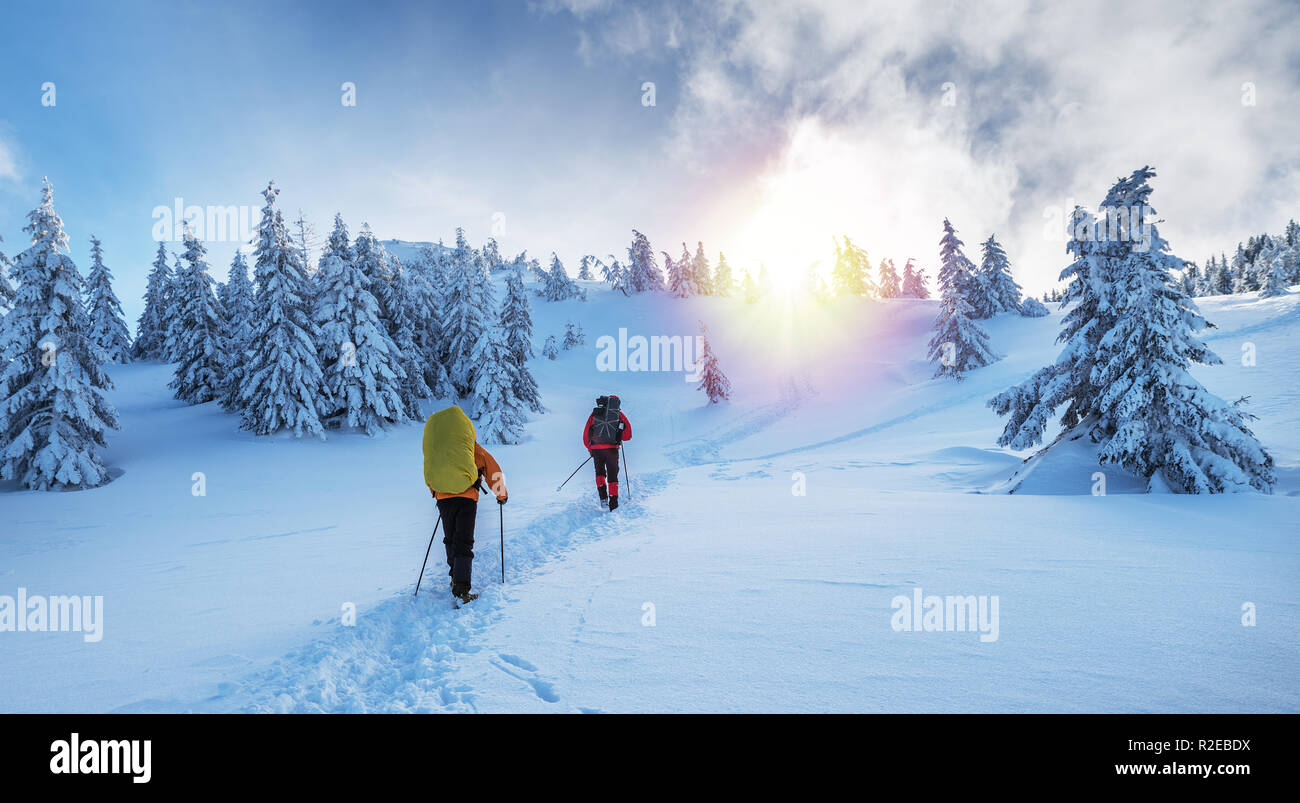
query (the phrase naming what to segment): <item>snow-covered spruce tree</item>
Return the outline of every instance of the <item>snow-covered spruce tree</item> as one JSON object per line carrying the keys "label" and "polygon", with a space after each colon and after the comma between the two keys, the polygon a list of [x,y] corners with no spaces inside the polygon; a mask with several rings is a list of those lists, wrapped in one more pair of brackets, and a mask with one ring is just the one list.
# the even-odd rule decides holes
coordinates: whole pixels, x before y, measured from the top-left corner
{"label": "snow-covered spruce tree", "polygon": [[941,267],[939,272],[940,312],[935,324],[935,333],[929,344],[929,359],[940,363],[934,377],[950,376],[960,380],[966,371],[987,365],[999,359],[989,348],[986,334],[974,320],[973,311],[966,299],[964,289],[971,287],[973,266],[962,251],[963,242],[958,239],[949,219],[945,219],[940,255]]}
{"label": "snow-covered spruce tree", "polygon": [[984,317],[1020,310],[1022,294],[1020,285],[1014,280],[1006,253],[993,234],[981,245],[982,257],[980,271],[983,278],[984,297],[986,306]]}
{"label": "snow-covered spruce tree", "polygon": [[184,269],[179,254],[173,253],[172,258],[173,263],[169,276],[166,311],[165,315],[163,347],[164,359],[168,362],[174,362],[179,358],[174,348],[180,343],[178,330],[181,307],[184,291],[181,285]]}
{"label": "snow-covered spruce tree", "polygon": [[679,298],[689,297],[699,294],[699,288],[694,279],[692,258],[684,241],[682,247],[682,254],[675,262],[670,258],[667,252],[663,252],[665,269],[668,276],[668,290],[672,296]]}
{"label": "snow-covered spruce tree", "polygon": [[41,205],[28,214],[28,224],[24,229],[31,237],[31,247],[18,254],[13,265],[17,287],[12,309],[0,320],[0,478],[16,480],[26,487],[37,490],[93,488],[106,483],[110,477],[98,450],[107,447],[106,432],[119,426],[116,410],[103,394],[113,386],[103,367],[107,357],[89,335],[90,323],[82,298],[83,279],[67,253],[68,240],[52,200],[52,188],[47,179],[43,184]]}
{"label": "snow-covered spruce tree", "polygon": [[573,298],[585,299],[585,292],[570,279],[561,261],[555,253],[553,253],[550,268],[539,294],[548,301],[561,301]]}
{"label": "snow-covered spruce tree", "polygon": [[913,260],[909,258],[905,265],[903,276],[901,292],[903,297],[922,299],[929,299],[929,292],[926,281],[924,270],[913,266]]}
{"label": "snow-covered spruce tree", "polygon": [[580,323],[575,325],[574,321],[567,321],[562,347],[566,351],[586,344],[586,339]]}
{"label": "snow-covered spruce tree", "polygon": [[517,444],[523,439],[525,420],[525,404],[514,394],[518,381],[516,365],[504,341],[501,330],[491,325],[477,344],[475,358],[482,368],[474,389],[477,437],[482,442],[493,444]]}
{"label": "snow-covered spruce tree", "polygon": [[[1138,241],[1099,229],[1098,221],[1085,209],[1077,205],[1071,216],[1066,250],[1074,259],[1060,274],[1061,281],[1069,281],[1060,303],[1067,308],[1057,340],[1065,346],[1055,362],[1038,370],[1026,381],[995,396],[988,404],[1000,415],[1009,416],[998,444],[1018,450],[1028,449],[1041,442],[1046,425],[1060,405],[1066,405],[1060,421],[1065,433],[1082,426],[1095,442],[1111,430],[1097,415],[1096,398],[1101,390],[1092,383],[1101,338],[1115,325],[1114,296],[1116,265],[1124,261]],[[1113,184],[1101,206],[1106,209],[1127,209],[1146,204],[1149,188],[1142,170]]]}
{"label": "snow-covered spruce tree", "polygon": [[678,264],[671,257],[666,251],[661,251],[664,261],[664,269],[667,279],[667,287],[669,294],[676,298],[686,297],[686,293],[683,285],[683,277]]}
{"label": "snow-covered spruce tree", "polygon": [[[9,280],[10,262],[2,250],[0,252],[0,318],[8,312],[16,295],[16,290]],[[0,242],[3,242],[3,237],[0,237]]]}
{"label": "snow-covered spruce tree", "polygon": [[1041,302],[1031,296],[1026,296],[1021,303],[1018,311],[1021,316],[1026,317],[1044,317],[1050,314],[1048,308]]}
{"label": "snow-covered spruce tree", "polygon": [[862,296],[867,294],[867,269],[869,265],[866,253],[852,243],[849,237],[845,236],[842,242],[835,241],[835,261],[831,271],[831,290],[837,296]]}
{"label": "snow-covered spruce tree", "polygon": [[548,335],[542,349],[542,354],[549,360],[556,360],[560,354],[555,335]]}
{"label": "snow-covered spruce tree", "polygon": [[379,316],[379,304],[369,289],[369,279],[356,265],[346,226],[340,214],[335,214],[333,229],[321,257],[317,277],[319,292],[315,301],[314,318],[318,328],[316,347],[323,375],[328,407],[322,408],[322,420],[327,426],[357,428],[372,436],[389,425],[406,420],[406,411],[399,391],[405,372],[393,341]]}
{"label": "snow-covered spruce tree", "polygon": [[747,304],[752,304],[758,302],[759,296],[758,286],[749,271],[744,271],[740,286],[740,290]]}
{"label": "snow-covered spruce tree", "polygon": [[132,349],[132,356],[137,359],[150,360],[165,360],[165,345],[171,276],[165,243],[159,242],[155,261],[148,277],[143,311],[137,321],[135,340]]}
{"label": "snow-covered spruce tree", "polygon": [[881,298],[896,298],[902,296],[902,289],[900,279],[892,259],[885,258],[881,262],[879,268],[879,293]]}
{"label": "snow-covered spruce tree", "polygon": [[305,434],[324,438],[324,429],[317,410],[323,394],[323,377],[315,347],[317,332],[311,317],[312,281],[299,261],[300,252],[289,236],[281,214],[274,206],[279,189],[271,182],[263,193],[266,202],[259,225],[254,253],[254,272],[257,286],[253,335],[246,356],[247,363],[239,395],[243,426],[259,435],[288,430],[299,437]]}
{"label": "snow-covered spruce tree", "polygon": [[691,267],[690,274],[698,293],[702,295],[710,295],[714,293],[713,278],[709,262],[703,248],[702,241],[697,241],[697,249],[690,263]]}
{"label": "snow-covered spruce tree", "polygon": [[485,334],[491,323],[490,316],[495,307],[488,278],[481,269],[481,263],[476,259],[465,238],[463,230],[458,228],[456,232],[456,247],[453,251],[443,312],[448,351],[448,375],[454,392],[460,397],[468,397],[475,389],[481,368],[475,361],[475,345]]}
{"label": "snow-covered spruce tree", "polygon": [[596,258],[592,255],[585,255],[581,258],[577,280],[588,281],[593,280],[594,276],[590,267],[597,262]]}
{"label": "snow-covered spruce tree", "polygon": [[87,287],[90,322],[90,337],[102,350],[109,362],[121,364],[130,363],[130,336],[122,315],[120,303],[112,288],[112,274],[103,262],[101,241],[91,236],[91,268],[87,281]]}
{"label": "snow-covered spruce tree", "polygon": [[730,382],[720,369],[716,356],[708,339],[708,330],[701,320],[699,324],[701,333],[702,353],[698,358],[700,365],[700,380],[696,387],[707,395],[709,404],[715,404],[729,399],[732,391]]}
{"label": "snow-covered spruce tree", "polygon": [[187,226],[184,236],[183,270],[177,278],[179,317],[172,336],[178,340],[168,348],[176,355],[177,365],[169,387],[173,389],[175,398],[191,404],[200,404],[220,398],[225,388],[229,340],[223,315],[213,291],[213,280],[207,272],[206,249]]}
{"label": "snow-covered spruce tree", "polygon": [[493,272],[504,269],[506,266],[500,254],[498,242],[493,237],[489,237],[481,250],[482,257],[486,268],[489,272]]}
{"label": "snow-covered spruce tree", "polygon": [[1290,272],[1284,258],[1284,252],[1280,251],[1271,259],[1264,284],[1260,291],[1260,298],[1271,298],[1286,295],[1288,291]]}
{"label": "snow-covered spruce tree", "polygon": [[531,309],[524,286],[522,270],[511,270],[506,282],[506,295],[503,301],[498,323],[506,350],[514,363],[515,379],[513,394],[529,411],[541,413],[546,411],[541,403],[539,387],[528,366],[528,361],[533,358]]}
{"label": "snow-covered spruce tree", "polygon": [[1100,462],[1116,464],[1149,482],[1148,489],[1188,493],[1214,493],[1249,490],[1270,491],[1275,480],[1272,460],[1248,427],[1251,417],[1241,409],[1244,399],[1232,405],[1207,391],[1188,371],[1192,364],[1212,365],[1223,362],[1194,334],[1207,326],[1203,317],[1172,276],[1181,264],[1152,225],[1150,250],[1131,252],[1115,269],[1116,321],[1101,339],[1092,384],[1102,391],[1095,402],[1098,417],[1109,424],[1099,450]]}
{"label": "snow-covered spruce tree", "polygon": [[427,255],[402,267],[400,289],[401,315],[397,324],[398,336],[393,339],[400,352],[405,347],[401,331],[409,332],[416,364],[404,363],[408,373],[407,387],[403,392],[404,398],[445,398],[450,395],[450,385],[445,364],[445,353],[441,323],[442,295],[440,290],[442,270],[437,260],[432,260]]}
{"label": "snow-covered spruce tree", "polygon": [[622,265],[619,262],[613,255],[609,255],[609,262],[601,264],[601,271],[603,280],[611,284],[617,284],[623,273]]}
{"label": "snow-covered spruce tree", "polygon": [[736,288],[736,284],[731,266],[727,262],[724,254],[720,252],[713,278],[713,291],[717,296],[728,297],[732,295]]}
{"label": "snow-covered spruce tree", "polygon": [[656,262],[652,248],[647,238],[640,231],[633,230],[634,239],[632,245],[627,249],[629,262],[625,269],[628,275],[623,285],[627,291],[639,293],[664,290],[664,279]]}
{"label": "snow-covered spruce tree", "polygon": [[227,281],[218,288],[218,303],[223,316],[226,339],[225,354],[227,358],[223,386],[218,399],[225,409],[233,411],[238,409],[238,395],[245,369],[246,352],[252,340],[254,328],[255,302],[254,288],[248,274],[248,267],[243,251],[238,248],[228,271]]}

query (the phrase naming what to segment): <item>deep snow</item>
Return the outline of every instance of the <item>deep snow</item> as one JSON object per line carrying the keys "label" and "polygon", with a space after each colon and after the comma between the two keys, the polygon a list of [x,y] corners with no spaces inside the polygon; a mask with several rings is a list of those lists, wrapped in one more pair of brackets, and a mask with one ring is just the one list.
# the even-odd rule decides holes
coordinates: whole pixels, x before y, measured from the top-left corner
{"label": "deep snow", "polygon": [[[1,711],[1300,711],[1297,585],[1300,293],[1262,301],[1251,295],[1197,300],[1217,328],[1207,338],[1228,364],[1194,372],[1224,398],[1251,395],[1257,433],[1280,467],[1276,494],[1204,497],[1134,494],[1141,484],[1107,469],[1107,496],[1092,496],[1095,462],[1064,450],[1031,472],[1013,496],[1003,492],[1026,456],[995,447],[1002,424],[984,402],[1056,356],[1059,317],[987,321],[992,345],[1005,359],[958,382],[932,379],[924,354],[936,303],[906,300],[796,307],[777,297],[751,308],[738,299],[624,298],[592,283],[589,302],[534,303],[535,343],[579,320],[587,333],[587,348],[532,362],[550,412],[531,423],[525,444],[489,447],[505,468],[511,499],[505,513],[507,584],[500,585],[495,504],[480,508],[475,584],[484,596],[463,611],[451,610],[436,543],[418,602],[410,598],[435,514],[421,477],[419,424],[380,435],[332,434],[327,442],[253,437],[212,403],[191,408],[169,398],[169,366],[137,365],[112,369],[123,429],[112,435],[107,462],[124,473],[104,488],[78,493],[31,493],[0,483],[0,593],[104,595],[104,639],[91,645],[72,633],[0,633]],[[595,367],[595,341],[601,334],[693,334],[701,317],[736,391],[733,403],[712,408],[678,373],[599,373]],[[627,503],[612,515],[598,509],[587,468],[558,495],[554,488],[584,458],[579,431],[596,394],[618,392],[634,424]],[[926,594],[999,597],[999,639],[983,644],[975,632],[894,632],[890,601],[920,586]],[[1243,627],[1241,606],[1250,601],[1258,610],[1258,626]],[[345,602],[358,606],[356,627],[339,623]],[[194,471],[205,474],[207,496],[191,495]],[[1257,365],[1240,364],[1246,342],[1255,344]]]}

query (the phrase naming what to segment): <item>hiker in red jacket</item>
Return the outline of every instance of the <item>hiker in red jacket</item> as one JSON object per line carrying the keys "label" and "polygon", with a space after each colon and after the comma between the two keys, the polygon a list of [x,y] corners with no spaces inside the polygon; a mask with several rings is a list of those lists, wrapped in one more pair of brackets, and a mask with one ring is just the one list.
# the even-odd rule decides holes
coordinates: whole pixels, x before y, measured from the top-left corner
{"label": "hiker in red jacket", "polygon": [[592,456],[596,475],[596,485],[602,507],[612,510],[618,508],[618,477],[620,444],[631,439],[631,429],[629,419],[621,412],[619,396],[614,395],[598,397],[596,406],[583,429],[583,444]]}

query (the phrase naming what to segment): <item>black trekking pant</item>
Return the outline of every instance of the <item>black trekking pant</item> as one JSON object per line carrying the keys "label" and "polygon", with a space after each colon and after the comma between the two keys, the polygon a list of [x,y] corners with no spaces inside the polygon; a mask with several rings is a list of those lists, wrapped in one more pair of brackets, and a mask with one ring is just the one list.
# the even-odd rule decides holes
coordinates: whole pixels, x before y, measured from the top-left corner
{"label": "black trekking pant", "polygon": [[471,584],[475,521],[476,521],[477,501],[466,497],[452,497],[436,501],[441,515],[444,531],[444,539],[449,575],[454,583]]}
{"label": "black trekking pant", "polygon": [[595,469],[597,490],[603,500],[608,495],[618,496],[619,449],[615,448],[597,448],[591,450]]}

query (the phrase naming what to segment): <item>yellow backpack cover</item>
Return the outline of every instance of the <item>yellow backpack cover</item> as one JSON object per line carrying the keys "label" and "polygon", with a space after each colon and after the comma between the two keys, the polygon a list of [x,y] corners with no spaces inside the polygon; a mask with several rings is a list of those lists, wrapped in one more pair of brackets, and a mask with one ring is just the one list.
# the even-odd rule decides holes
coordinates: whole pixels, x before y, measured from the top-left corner
{"label": "yellow backpack cover", "polygon": [[435,492],[455,494],[462,493],[474,485],[478,478],[478,472],[475,461],[475,445],[476,435],[472,422],[458,406],[453,406],[430,415],[426,421],[423,438],[424,474],[426,485]]}

